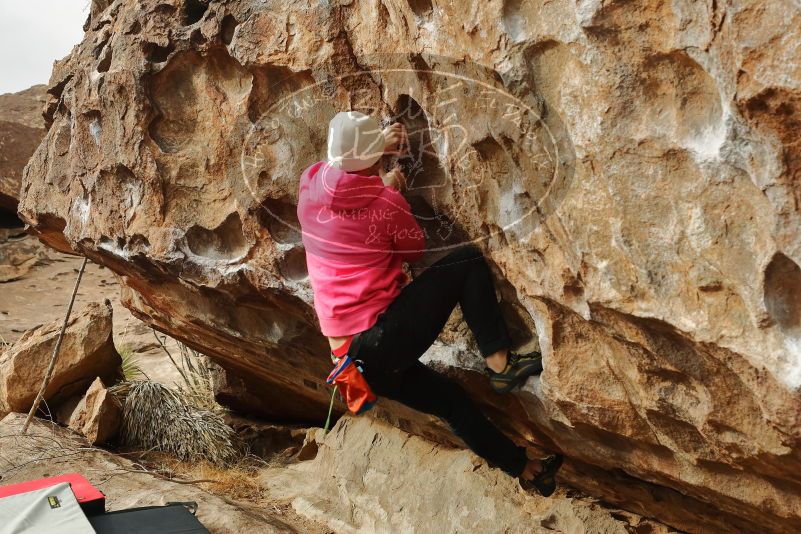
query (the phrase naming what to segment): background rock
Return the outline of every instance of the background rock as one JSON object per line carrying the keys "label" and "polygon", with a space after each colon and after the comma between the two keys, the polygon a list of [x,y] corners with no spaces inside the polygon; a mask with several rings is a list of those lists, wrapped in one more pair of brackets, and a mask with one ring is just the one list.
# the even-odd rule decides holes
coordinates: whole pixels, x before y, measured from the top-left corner
{"label": "background rock", "polygon": [[[214,376],[213,385],[215,398],[218,403],[232,410],[269,420],[296,422],[301,421],[316,422],[320,416],[320,408],[306,401],[295,404],[286,402],[280,389],[273,392],[263,390],[263,382],[259,376],[243,376],[215,365],[213,369]],[[308,388],[317,388],[318,384],[310,379],[306,384]]]}
{"label": "background rock", "polygon": [[248,453],[261,458],[270,458],[283,453],[288,456],[295,453],[303,445],[306,434],[306,429],[298,427],[294,428],[287,426],[261,422],[231,414],[226,414],[226,424],[233,428],[240,443],[244,444]]}
{"label": "background rock", "polygon": [[107,443],[117,435],[122,423],[122,407],[117,399],[107,389],[100,378],[96,378],[93,382],[73,412],[68,423],[70,429],[84,436],[92,445],[99,445]]}
{"label": "background rock", "polygon": [[[554,2],[498,0],[455,5],[434,1],[272,2],[148,1],[95,3],[83,43],[53,71],[46,110],[47,134],[25,171],[20,213],[44,242],[62,251],[79,251],[121,275],[124,302],[137,316],[212,357],[234,376],[246,378],[251,407],[267,405],[274,415],[323,420],[330,391],[321,384],[329,369],[326,341],[318,334],[299,236],[292,226],[298,175],[323,154],[327,120],[337,109],[355,108],[404,121],[427,147],[410,196],[419,216],[429,214],[429,246],[474,239],[486,250],[519,345],[542,346],[546,372],[513,398],[494,397],[476,371],[482,365],[463,327],[453,323],[430,358],[463,382],[518,442],[562,449],[569,457],[564,480],[628,509],[652,515],[683,529],[795,532],[801,529],[801,485],[797,478],[801,432],[801,310],[797,293],[801,286],[797,131],[801,74],[798,70],[801,12],[798,2]],[[393,421],[434,437],[443,430],[416,416],[395,415]],[[484,101],[481,87],[526,105],[529,113]],[[448,86],[436,72],[479,81],[447,99]],[[301,98],[276,106],[300,90],[314,97],[307,108]]]}
{"label": "background rock", "polygon": [[15,93],[0,94],[0,223],[6,220],[11,221],[16,210],[20,192],[23,168],[45,134],[42,112],[47,86],[38,84],[26,90]]}
{"label": "background rock", "polygon": [[[86,390],[88,385],[99,376],[110,384],[121,378],[121,359],[114,347],[112,339],[112,309],[109,301],[101,303],[93,303],[82,309],[75,310],[66,330],[50,384],[43,399],[56,408],[59,401]],[[51,357],[62,323],[62,321],[48,324],[28,332],[0,355],[0,411],[11,412],[28,412],[39,390]]]}
{"label": "background rock", "polygon": [[300,461],[305,461],[314,459],[319,451],[319,441],[324,438],[323,433],[325,431],[318,428],[310,428],[307,432],[302,444],[297,454],[297,459]]}
{"label": "background rock", "polygon": [[[9,273],[13,279],[0,284],[0,346],[13,343],[26,332],[49,322],[62,320],[73,290],[77,273],[83,260],[81,256],[54,251],[20,228],[12,229],[0,229],[0,272]],[[105,266],[89,262],[86,266],[75,301],[74,310],[79,310],[91,303],[110,299],[113,306],[113,338],[119,353],[129,355],[149,378],[168,385],[181,380],[180,375],[155,337],[152,328],[137,319],[120,303],[120,291],[117,276]],[[180,349],[172,338],[161,336],[163,342],[171,353],[179,355]],[[3,243],[3,235],[8,236]],[[34,264],[33,256],[38,258]]]}
{"label": "background rock", "polygon": [[27,273],[38,261],[46,256],[46,248],[34,238],[30,238],[21,228],[11,229],[0,228],[0,283],[4,283],[19,279]]}

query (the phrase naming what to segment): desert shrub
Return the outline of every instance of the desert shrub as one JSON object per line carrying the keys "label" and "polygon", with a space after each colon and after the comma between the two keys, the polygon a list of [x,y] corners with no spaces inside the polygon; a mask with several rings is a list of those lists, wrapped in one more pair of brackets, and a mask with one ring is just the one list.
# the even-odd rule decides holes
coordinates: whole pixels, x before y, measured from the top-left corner
{"label": "desert shrub", "polygon": [[235,432],[223,419],[225,409],[214,400],[211,365],[207,357],[179,342],[177,358],[166,346],[166,337],[161,337],[154,331],[156,339],[181,377],[173,388],[150,380],[130,380],[126,373],[126,381],[111,389],[124,405],[122,432],[124,445],[146,451],[157,451],[171,454],[181,461],[198,461],[205,460],[215,465],[229,465],[237,459],[240,449]]}
{"label": "desert shrub", "polygon": [[156,382],[146,380],[126,382],[114,388],[113,392],[124,400],[122,437],[126,446],[147,450],[166,452],[183,461],[196,461],[205,460],[216,465],[226,465],[235,460],[237,455],[234,430],[223,421],[222,414],[194,406],[190,398],[185,397],[180,390],[174,390]]}
{"label": "desert shrub", "polygon": [[130,345],[125,345],[116,348],[122,359],[122,366],[123,376],[125,381],[132,381],[147,377],[139,365],[136,354]]}

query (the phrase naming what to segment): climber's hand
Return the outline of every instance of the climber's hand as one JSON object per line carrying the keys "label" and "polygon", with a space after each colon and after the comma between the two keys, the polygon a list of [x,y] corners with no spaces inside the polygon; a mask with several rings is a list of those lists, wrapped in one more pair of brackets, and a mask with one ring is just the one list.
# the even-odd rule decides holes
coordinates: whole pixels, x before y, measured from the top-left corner
{"label": "climber's hand", "polygon": [[404,191],[406,187],[406,178],[400,167],[396,165],[395,167],[388,171],[384,172],[381,175],[382,180],[386,186],[393,187],[399,191]]}
{"label": "climber's hand", "polygon": [[403,124],[395,122],[383,130],[383,134],[385,138],[385,150],[383,154],[397,156],[404,155],[406,152],[408,144],[408,139],[407,132]]}

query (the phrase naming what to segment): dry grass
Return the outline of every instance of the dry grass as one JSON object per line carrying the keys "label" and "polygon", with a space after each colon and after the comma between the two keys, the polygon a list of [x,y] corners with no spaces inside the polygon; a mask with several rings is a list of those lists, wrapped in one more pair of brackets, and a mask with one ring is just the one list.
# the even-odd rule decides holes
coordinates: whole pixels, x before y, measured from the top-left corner
{"label": "dry grass", "polygon": [[188,399],[194,406],[218,413],[222,413],[226,410],[217,402],[214,396],[212,373],[210,363],[207,357],[179,342],[178,346],[180,354],[180,370],[184,383],[178,385],[178,389],[184,397]]}
{"label": "dry grass", "polygon": [[258,479],[260,464],[248,456],[227,467],[223,468],[205,461],[191,463],[178,461],[173,458],[163,458],[160,464],[160,469],[169,471],[175,477],[211,481],[201,483],[204,488],[218,495],[225,495],[231,499],[253,503],[257,503],[265,497],[265,491],[259,484]]}
{"label": "dry grass", "polygon": [[[268,492],[259,488],[259,470],[264,465],[257,458],[247,457],[225,470],[205,462],[181,462],[166,453],[118,452],[114,453],[95,447],[88,446],[79,438],[64,433],[55,423],[36,420],[33,427],[35,432],[20,436],[18,427],[8,428],[0,434],[0,478],[10,483],[15,476],[19,480],[29,478],[29,472],[41,476],[43,466],[48,473],[55,469],[62,472],[80,471],[95,484],[102,486],[112,479],[137,474],[133,486],[143,492],[161,490],[163,486],[151,485],[141,475],[177,483],[197,486],[217,496],[250,518],[262,521],[263,528],[257,527],[256,531],[299,532],[314,534],[329,534],[331,529],[297,514],[288,500],[271,500]],[[91,458],[96,456],[103,459],[96,463]],[[134,461],[122,461],[120,455]]]}
{"label": "dry grass", "polygon": [[153,329],[155,338],[181,377],[182,382],[175,385],[181,393],[194,406],[218,413],[224,413],[225,409],[217,403],[214,397],[212,373],[209,358],[180,342],[177,343],[179,353],[177,359],[166,346],[166,336],[161,336]]}
{"label": "dry grass", "polygon": [[108,478],[127,473],[137,473],[148,474],[158,478],[184,484],[188,483],[197,484],[214,493],[234,499],[255,503],[265,496],[257,481],[259,470],[263,464],[256,457],[244,457],[229,467],[221,468],[206,461],[184,462],[176,459],[172,454],[151,451],[147,452],[130,451],[122,454],[135,462],[129,467],[125,467],[113,453],[100,448],[84,445],[80,439],[73,436],[62,436],[58,434],[59,427],[55,424],[37,420],[36,425],[44,431],[41,435],[33,434],[21,435],[16,429],[12,432],[0,435],[0,450],[6,448],[17,452],[9,456],[0,454],[0,476],[8,478],[32,465],[46,464],[54,466],[82,460],[84,456],[99,455],[117,464],[117,468],[109,470],[106,474]]}

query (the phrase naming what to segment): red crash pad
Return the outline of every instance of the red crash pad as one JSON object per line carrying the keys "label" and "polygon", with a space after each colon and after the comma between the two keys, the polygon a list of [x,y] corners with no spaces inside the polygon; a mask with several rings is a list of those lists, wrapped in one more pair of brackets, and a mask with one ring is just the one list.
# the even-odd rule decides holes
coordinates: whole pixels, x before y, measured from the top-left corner
{"label": "red crash pad", "polygon": [[0,499],[8,496],[15,495],[49,487],[64,482],[69,483],[72,491],[85,514],[90,515],[105,513],[105,495],[96,488],[86,479],[78,473],[69,473],[69,474],[39,479],[0,487]]}

